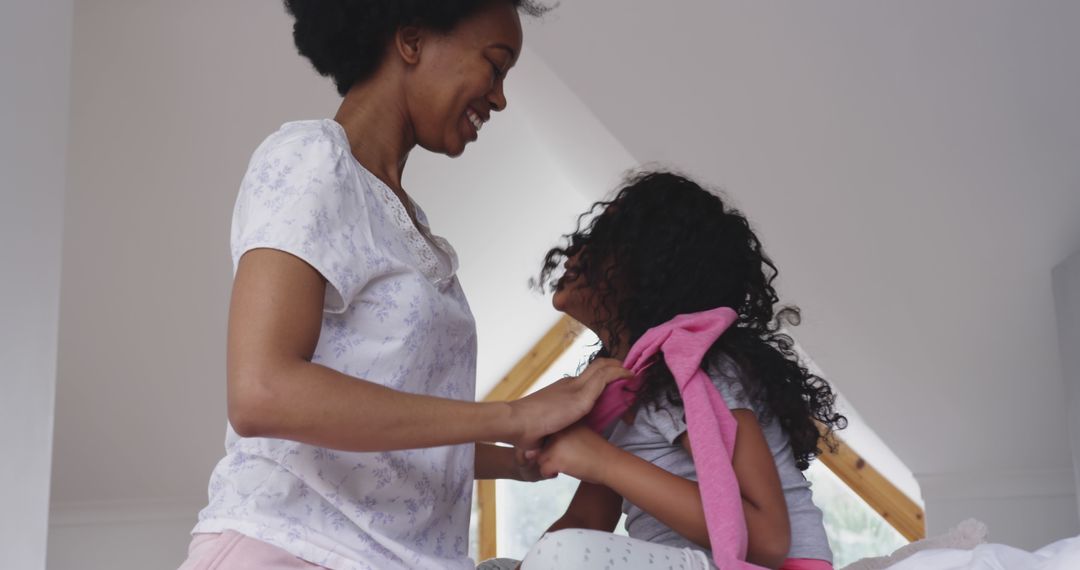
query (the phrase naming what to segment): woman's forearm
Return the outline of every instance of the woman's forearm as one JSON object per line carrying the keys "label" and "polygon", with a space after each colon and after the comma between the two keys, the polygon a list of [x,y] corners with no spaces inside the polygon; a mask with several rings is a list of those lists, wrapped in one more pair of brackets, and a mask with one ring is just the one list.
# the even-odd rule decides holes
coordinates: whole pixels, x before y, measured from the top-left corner
{"label": "woman's forearm", "polygon": [[248,437],[271,437],[294,440],[312,445],[348,451],[380,451],[440,446],[485,441],[513,442],[518,435],[510,404],[467,402],[401,392],[370,382],[354,378],[317,364],[302,361],[272,366],[256,371],[230,370],[229,395],[229,420],[238,434]]}
{"label": "woman's forearm", "polygon": [[233,428],[242,436],[281,438],[344,451],[383,451],[488,441],[511,441],[517,435],[511,405],[504,403],[480,404],[401,392],[342,373],[311,361],[320,339],[326,281],[311,265],[287,253],[271,249],[255,249],[244,254],[238,263],[230,306],[227,357],[228,415]]}
{"label": "woman's forearm", "polygon": [[238,263],[230,306],[227,357],[228,415],[232,426],[242,436],[282,438],[347,451],[381,451],[420,448],[486,441],[510,443],[526,450],[539,448],[542,438],[584,417],[609,381],[629,375],[617,362],[602,358],[592,362],[580,376],[562,379],[523,398],[507,403],[477,403],[402,392],[344,374],[312,362],[320,337],[327,281],[311,266],[286,252],[263,248],[246,252]]}

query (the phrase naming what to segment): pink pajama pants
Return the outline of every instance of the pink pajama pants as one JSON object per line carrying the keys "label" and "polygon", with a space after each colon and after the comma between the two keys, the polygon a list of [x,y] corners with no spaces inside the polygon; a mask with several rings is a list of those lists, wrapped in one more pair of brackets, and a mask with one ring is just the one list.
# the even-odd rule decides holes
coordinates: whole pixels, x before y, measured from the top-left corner
{"label": "pink pajama pants", "polygon": [[188,557],[178,570],[308,570],[324,568],[300,559],[279,548],[231,530],[227,530],[219,534],[195,534],[189,546]]}

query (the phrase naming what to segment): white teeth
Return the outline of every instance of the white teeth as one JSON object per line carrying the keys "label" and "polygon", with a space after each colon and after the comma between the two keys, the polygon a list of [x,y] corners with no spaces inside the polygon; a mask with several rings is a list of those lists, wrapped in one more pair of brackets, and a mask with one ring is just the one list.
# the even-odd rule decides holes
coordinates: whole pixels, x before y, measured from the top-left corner
{"label": "white teeth", "polygon": [[477,114],[471,110],[467,110],[467,117],[473,125],[478,132],[483,126],[483,122]]}

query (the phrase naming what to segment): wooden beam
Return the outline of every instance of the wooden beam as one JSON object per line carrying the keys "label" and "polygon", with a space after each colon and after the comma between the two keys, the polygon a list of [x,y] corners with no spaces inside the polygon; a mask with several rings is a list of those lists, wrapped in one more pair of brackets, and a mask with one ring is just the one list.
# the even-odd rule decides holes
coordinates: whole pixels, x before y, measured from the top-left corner
{"label": "wooden beam", "polygon": [[478,516],[479,552],[479,561],[497,557],[497,529],[496,524],[497,520],[496,503],[496,480],[478,480],[476,489],[479,512]]}
{"label": "wooden beam", "polygon": [[926,534],[924,511],[919,506],[868,463],[845,443],[837,437],[837,448],[835,452],[826,452],[820,456],[820,460],[852,490],[908,540],[913,541],[925,538]]}
{"label": "wooden beam", "polygon": [[483,401],[505,401],[517,399],[526,394],[539,378],[570,346],[584,328],[573,319],[564,315],[559,320],[485,397]]}
{"label": "wooden beam", "polygon": [[[564,315],[532,348],[484,398],[487,402],[514,400],[524,396],[540,377],[570,346],[584,328],[572,318]],[[479,554],[480,560],[497,557],[497,531],[496,480],[478,480],[476,489],[479,512],[478,516]]]}

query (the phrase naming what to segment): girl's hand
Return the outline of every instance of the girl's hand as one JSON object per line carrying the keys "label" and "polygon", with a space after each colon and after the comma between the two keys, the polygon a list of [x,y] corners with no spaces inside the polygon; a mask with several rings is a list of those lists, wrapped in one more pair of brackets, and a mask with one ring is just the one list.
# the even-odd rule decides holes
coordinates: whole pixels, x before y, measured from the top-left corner
{"label": "girl's hand", "polygon": [[620,450],[583,424],[579,423],[550,436],[539,456],[540,473],[546,477],[554,476],[563,473],[589,483],[605,485],[607,478],[607,467]]}
{"label": "girl's hand", "polygon": [[538,449],[543,438],[569,426],[583,417],[589,412],[607,384],[615,380],[633,376],[618,360],[599,358],[591,363],[580,376],[564,378],[526,397],[510,402],[514,422],[518,427],[518,433],[515,439],[507,442],[526,450]]}
{"label": "girl's hand", "polygon": [[514,478],[520,481],[527,482],[536,482],[542,480],[554,478],[555,475],[545,477],[540,470],[537,456],[538,452],[535,450],[528,452],[520,448],[514,448],[514,452],[513,456],[514,462]]}
{"label": "girl's hand", "polygon": [[509,447],[479,442],[476,446],[474,475],[477,480],[507,479],[528,482],[535,482],[545,478],[540,474],[537,458],[538,451],[527,452],[519,448]]}

